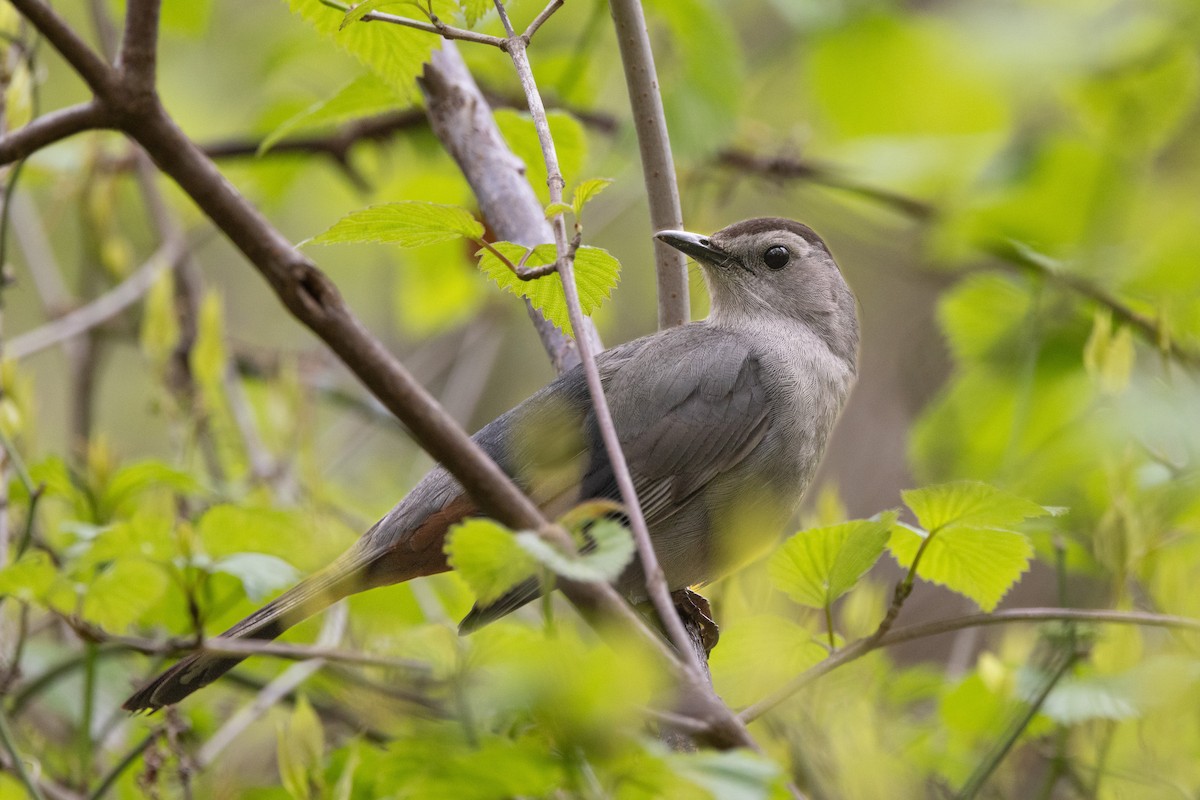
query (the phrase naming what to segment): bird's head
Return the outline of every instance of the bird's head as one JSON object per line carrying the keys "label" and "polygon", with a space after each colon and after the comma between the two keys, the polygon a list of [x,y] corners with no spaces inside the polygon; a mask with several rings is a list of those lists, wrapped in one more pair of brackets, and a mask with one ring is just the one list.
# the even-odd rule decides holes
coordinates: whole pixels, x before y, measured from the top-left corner
{"label": "bird's head", "polygon": [[659,231],[655,237],[694,258],[703,269],[712,302],[710,321],[715,325],[740,326],[777,321],[781,318],[802,322],[815,331],[834,353],[853,363],[859,342],[855,299],[825,243],[809,226],[785,218],[757,218],[735,223],[709,236],[682,231]]}

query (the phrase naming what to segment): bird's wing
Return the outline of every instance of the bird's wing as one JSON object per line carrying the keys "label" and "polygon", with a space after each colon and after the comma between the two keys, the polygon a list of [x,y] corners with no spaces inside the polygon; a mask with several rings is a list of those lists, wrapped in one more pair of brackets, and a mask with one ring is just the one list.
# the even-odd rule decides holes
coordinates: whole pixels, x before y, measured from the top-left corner
{"label": "bird's wing", "polygon": [[[768,426],[767,397],[757,358],[743,341],[728,333],[696,324],[647,339],[637,340],[605,352],[598,361],[614,423],[647,524],[653,530],[680,510],[715,477],[739,464],[762,440]],[[500,426],[507,434],[523,425],[532,430],[547,424],[568,408],[574,412],[571,427],[580,438],[562,450],[587,460],[575,500],[600,499],[622,500],[588,397],[582,372],[577,369],[562,377],[514,414],[524,414],[521,424]],[[466,633],[536,598],[541,591],[537,582],[528,581],[487,607],[473,609],[459,628]],[[507,453],[516,452],[513,447],[495,448]],[[538,485],[529,489],[538,496]]]}

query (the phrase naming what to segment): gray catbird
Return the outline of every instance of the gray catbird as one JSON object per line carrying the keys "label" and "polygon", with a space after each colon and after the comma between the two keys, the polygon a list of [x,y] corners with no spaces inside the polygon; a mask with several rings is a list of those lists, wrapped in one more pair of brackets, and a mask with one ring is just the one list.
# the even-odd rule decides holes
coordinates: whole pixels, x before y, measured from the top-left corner
{"label": "gray catbird", "polygon": [[[709,318],[631,341],[602,353],[597,360],[612,414],[659,560],[672,591],[714,579],[773,543],[809,484],[856,375],[858,336],[855,302],[824,242],[808,226],[782,218],[761,218],[736,223],[710,236],[663,230],[656,237],[694,258],[702,266],[713,303]],[[226,637],[269,639],[348,594],[448,570],[443,540],[449,527],[479,511],[450,473],[438,466],[342,557],[225,632]],[[621,499],[594,419],[583,372],[578,366],[478,432],[473,438],[552,518],[587,499]],[[198,653],[185,658],[125,701],[126,710],[152,710],[178,701],[228,671],[241,657]],[[511,611],[539,595],[539,586],[531,581],[487,607],[475,607],[461,625],[466,631]],[[632,601],[645,598],[643,575],[635,561],[615,583]]]}

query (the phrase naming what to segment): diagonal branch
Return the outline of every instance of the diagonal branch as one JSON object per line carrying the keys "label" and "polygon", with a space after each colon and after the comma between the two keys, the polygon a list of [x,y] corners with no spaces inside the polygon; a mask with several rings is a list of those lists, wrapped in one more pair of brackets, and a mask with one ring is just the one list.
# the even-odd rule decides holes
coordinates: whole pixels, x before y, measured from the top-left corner
{"label": "diagonal branch", "polygon": [[20,359],[71,339],[113,318],[144,296],[164,269],[172,269],[185,257],[187,249],[182,237],[167,241],[141,266],[120,284],[87,304],[37,328],[12,338],[7,345],[7,355],[15,359]]}
{"label": "diagonal branch", "polygon": [[82,40],[75,31],[42,0],[10,0],[11,4],[52,44],[84,80],[95,94],[102,97],[111,95],[118,85],[118,77],[115,71]]}
{"label": "diagonal branch", "polygon": [[44,114],[28,124],[0,138],[0,167],[27,157],[38,150],[79,133],[111,126],[110,119],[103,106],[94,101],[90,101]]}
{"label": "diagonal branch", "polygon": [[548,19],[559,9],[563,6],[565,0],[552,0],[530,24],[522,35],[522,38],[528,46],[533,36]]}

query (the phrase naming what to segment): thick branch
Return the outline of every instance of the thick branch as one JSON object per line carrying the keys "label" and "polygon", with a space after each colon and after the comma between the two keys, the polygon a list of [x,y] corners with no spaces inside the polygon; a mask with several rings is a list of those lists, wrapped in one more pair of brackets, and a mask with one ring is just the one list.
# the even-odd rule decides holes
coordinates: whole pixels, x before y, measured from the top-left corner
{"label": "thick branch", "polygon": [[[611,0],[610,5],[618,39],[639,146],[649,204],[651,223],[655,231],[683,228],[683,221],[674,165],[649,37],[640,0]],[[690,312],[686,258],[683,253],[656,239],[654,243],[658,292],[660,329],[682,324],[690,320]]]}
{"label": "thick branch", "polygon": [[38,150],[81,132],[108,127],[110,122],[103,108],[94,101],[91,101],[42,115],[23,127],[0,138],[0,167],[27,157]]}
{"label": "thick branch", "polygon": [[158,32],[161,0],[128,0],[122,41],[117,63],[118,67],[124,74],[125,85],[132,91],[147,95],[153,93],[155,86]]}
{"label": "thick branch", "polygon": [[[554,235],[543,213],[541,204],[525,176],[525,166],[509,149],[495,122],[489,105],[453,44],[445,43],[440,51],[434,53],[420,80],[431,127],[463,172],[490,227],[500,239],[531,247],[551,240]],[[556,370],[560,373],[580,363],[577,345],[527,302],[527,309]],[[597,350],[603,347],[590,319],[580,328]]]}
{"label": "thick branch", "polygon": [[98,96],[109,97],[118,84],[116,72],[82,40],[75,31],[42,0],[10,0],[12,5],[53,45]]}

